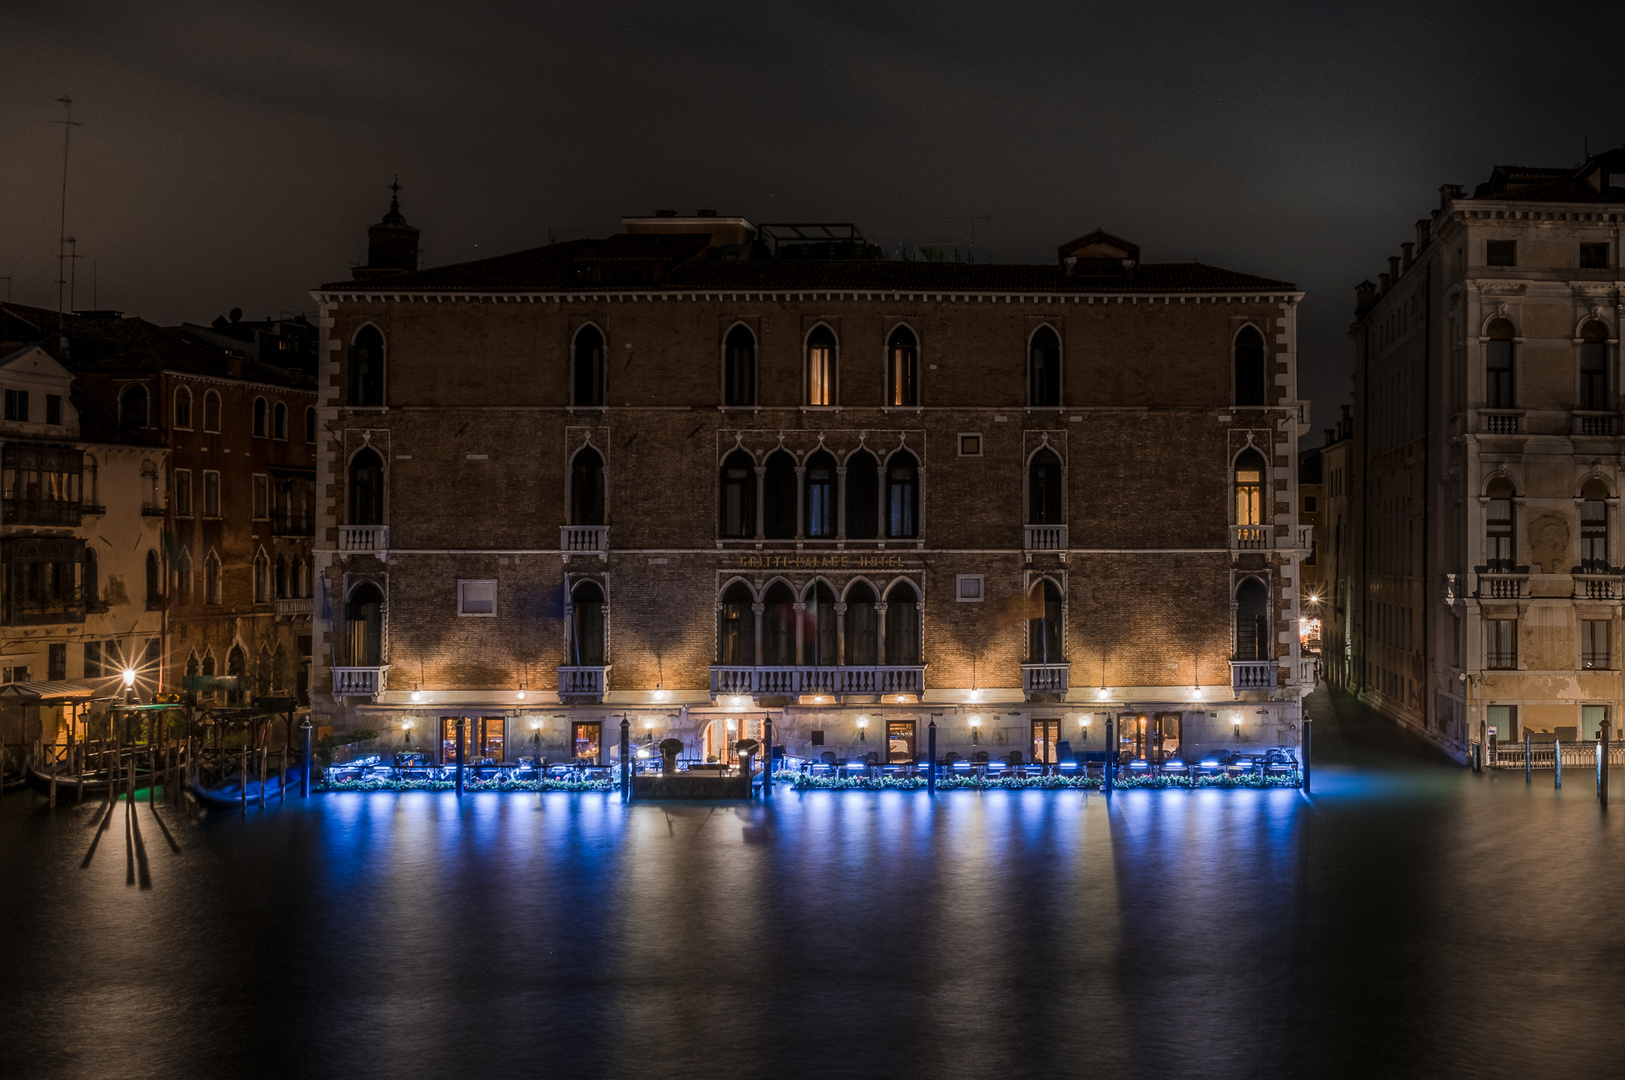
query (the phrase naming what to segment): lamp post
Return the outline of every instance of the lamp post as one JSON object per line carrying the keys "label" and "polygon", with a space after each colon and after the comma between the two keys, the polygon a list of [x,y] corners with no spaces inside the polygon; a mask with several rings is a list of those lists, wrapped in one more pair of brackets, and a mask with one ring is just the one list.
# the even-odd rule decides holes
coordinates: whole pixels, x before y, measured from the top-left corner
{"label": "lamp post", "polygon": [[935,718],[941,713],[933,713],[928,725],[927,740],[927,785],[928,795],[934,795],[936,788],[936,763],[937,759],[936,748],[937,725]]}

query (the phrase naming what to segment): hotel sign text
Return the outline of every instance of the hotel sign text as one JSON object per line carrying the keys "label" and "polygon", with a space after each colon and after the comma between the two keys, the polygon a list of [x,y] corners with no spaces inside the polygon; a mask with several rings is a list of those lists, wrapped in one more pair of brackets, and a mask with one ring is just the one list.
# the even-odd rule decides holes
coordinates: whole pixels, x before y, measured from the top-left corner
{"label": "hotel sign text", "polygon": [[763,569],[850,569],[857,570],[902,568],[906,565],[917,566],[917,563],[905,564],[901,554],[862,554],[835,553],[831,554],[781,554],[741,555],[737,557],[740,568]]}

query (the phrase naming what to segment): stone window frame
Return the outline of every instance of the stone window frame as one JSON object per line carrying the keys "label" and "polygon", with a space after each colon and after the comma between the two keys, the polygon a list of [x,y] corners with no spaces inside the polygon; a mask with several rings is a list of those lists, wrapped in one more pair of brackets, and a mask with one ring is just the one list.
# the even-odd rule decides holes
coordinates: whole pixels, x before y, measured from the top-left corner
{"label": "stone window frame", "polygon": [[[495,578],[457,578],[457,613],[459,617],[495,618],[498,613],[499,580]],[[470,609],[470,586],[490,586],[490,610],[486,611]]]}

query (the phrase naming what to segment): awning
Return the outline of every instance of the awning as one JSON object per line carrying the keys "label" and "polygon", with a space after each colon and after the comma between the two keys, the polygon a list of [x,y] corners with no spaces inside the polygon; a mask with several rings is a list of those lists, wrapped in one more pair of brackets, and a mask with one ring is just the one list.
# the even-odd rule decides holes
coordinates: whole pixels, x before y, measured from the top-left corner
{"label": "awning", "polygon": [[0,684],[0,705],[31,704],[58,704],[76,702],[85,702],[113,693],[113,680],[80,679],[59,681],[31,681]]}

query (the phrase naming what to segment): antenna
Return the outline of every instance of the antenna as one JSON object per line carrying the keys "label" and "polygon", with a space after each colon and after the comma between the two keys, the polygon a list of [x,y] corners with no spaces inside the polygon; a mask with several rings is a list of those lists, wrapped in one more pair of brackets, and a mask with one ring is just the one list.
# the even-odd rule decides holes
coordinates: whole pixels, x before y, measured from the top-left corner
{"label": "antenna", "polygon": [[990,223],[990,217],[986,215],[979,216],[950,216],[947,220],[968,222],[970,238],[970,250],[967,261],[974,262],[975,235],[975,227],[977,222]]}
{"label": "antenna", "polygon": [[65,96],[55,100],[65,106],[65,118],[52,122],[64,125],[64,151],[59,222],[59,250],[58,303],[57,307],[59,339],[61,337],[64,291],[68,283],[66,270],[67,246],[70,241],[66,233],[65,222],[68,181],[69,152],[72,127],[84,125],[71,119],[72,99]]}

